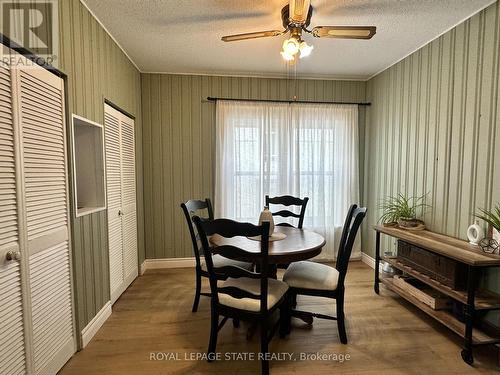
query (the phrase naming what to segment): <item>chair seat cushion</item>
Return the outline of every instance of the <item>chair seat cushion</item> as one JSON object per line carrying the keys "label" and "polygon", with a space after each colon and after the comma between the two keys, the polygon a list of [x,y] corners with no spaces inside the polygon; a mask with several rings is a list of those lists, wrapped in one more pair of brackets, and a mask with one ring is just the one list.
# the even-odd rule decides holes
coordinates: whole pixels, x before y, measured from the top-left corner
{"label": "chair seat cushion", "polygon": [[327,265],[308,261],[301,261],[290,264],[283,277],[283,281],[287,283],[291,287],[296,288],[320,290],[329,290],[333,291],[337,288],[339,273],[336,269]]}
{"label": "chair seat cushion", "polygon": [[[253,265],[254,264],[245,262],[233,260],[222,256],[218,254],[212,256],[212,260],[215,268],[231,265],[240,267],[246,270],[253,270]],[[204,260],[203,262],[202,260],[201,265],[202,270],[207,271],[207,268]]]}
{"label": "chair seat cushion", "polygon": [[[235,298],[227,294],[219,293],[218,296],[220,304],[242,310],[256,312],[260,312],[260,299],[242,298],[241,299]],[[232,286],[249,292],[254,295],[259,296],[260,294],[260,279],[254,279],[244,277],[236,279],[230,277],[219,286],[221,287],[227,287]],[[267,306],[269,310],[276,305],[288,290],[288,285],[281,281],[274,279],[268,279],[268,291]]]}

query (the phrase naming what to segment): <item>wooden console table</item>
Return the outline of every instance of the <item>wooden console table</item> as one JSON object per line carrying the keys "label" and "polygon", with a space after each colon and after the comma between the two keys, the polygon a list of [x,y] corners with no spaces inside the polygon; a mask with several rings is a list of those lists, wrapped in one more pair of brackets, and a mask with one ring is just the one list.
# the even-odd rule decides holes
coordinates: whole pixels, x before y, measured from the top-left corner
{"label": "wooden console table", "polygon": [[[478,329],[474,325],[475,313],[479,310],[500,310],[500,296],[486,292],[477,291],[478,274],[481,269],[500,266],[500,256],[483,252],[480,248],[462,240],[428,231],[410,231],[394,227],[387,227],[378,225],[373,227],[376,232],[375,267],[375,277],[374,290],[379,295],[379,283],[382,282],[386,288],[396,293],[459,335],[464,339],[463,349],[461,353],[462,358],[467,364],[472,365],[473,361],[472,347],[478,345],[496,344],[500,342],[500,338],[492,337]],[[442,256],[453,259],[467,266],[467,287],[465,291],[455,290],[400,262],[396,258],[380,258],[380,237],[381,233],[406,242]],[[380,279],[379,268],[381,259],[385,261],[395,268],[400,270],[444,294],[466,305],[465,316],[465,323],[461,322],[448,312],[441,310],[434,310],[394,284],[392,277]]]}

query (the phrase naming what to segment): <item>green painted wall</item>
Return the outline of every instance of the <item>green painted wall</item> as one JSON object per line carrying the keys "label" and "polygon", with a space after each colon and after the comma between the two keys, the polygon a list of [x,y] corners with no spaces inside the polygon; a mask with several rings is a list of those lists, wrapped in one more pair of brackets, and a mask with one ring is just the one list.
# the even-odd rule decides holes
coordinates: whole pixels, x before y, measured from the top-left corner
{"label": "green painted wall", "polygon": [[[215,105],[202,100],[210,96],[237,98],[268,99],[290,99],[296,94],[301,100],[350,101],[365,101],[366,82],[274,79],[154,74],[142,74],[143,141],[144,173],[145,236],[146,259],[160,258],[193,257],[185,222],[180,209],[180,203],[191,198],[213,197]],[[360,123],[364,124],[364,107],[360,107]],[[362,139],[364,128],[360,130]]]}
{"label": "green painted wall", "polygon": [[[104,120],[104,98],[108,99],[136,117],[137,178],[138,184],[138,220],[139,224],[138,237],[140,258],[144,258],[143,234],[142,185],[142,144],[140,74],[120,49],[79,0],[59,0],[60,38],[60,69],[68,75],[68,104],[69,114],[73,113],[102,124]],[[73,257],[75,282],[78,333],[84,328],[109,299],[109,277],[107,231],[107,219],[105,210],[101,212],[72,219],[73,245]]]}
{"label": "green painted wall", "polygon": [[[368,218],[363,235],[363,250],[370,255],[374,254],[374,234],[370,227],[376,223],[381,213],[377,207],[381,198],[401,192],[418,195],[428,192],[428,202],[433,208],[426,214],[425,221],[431,230],[466,239],[466,228],[474,221],[473,214],[480,208],[489,208],[500,201],[500,131],[500,99],[499,92],[500,70],[500,2],[492,5],[369,81],[367,87],[367,98],[374,104],[368,109],[365,144],[365,181],[364,200],[368,207]],[[493,289],[500,292],[500,272],[491,272],[485,281]],[[382,241],[382,250],[394,245],[387,238]]]}
{"label": "green painted wall", "polygon": [[[214,104],[202,101],[208,96],[261,99],[289,99],[296,95],[303,100],[372,101],[372,108],[360,110],[361,190],[364,204],[368,205],[368,219],[363,229],[363,250],[373,257],[374,239],[371,227],[380,215],[377,205],[381,198],[401,191],[411,194],[428,193],[433,209],[424,217],[430,229],[464,238],[466,229],[478,207],[490,207],[500,200],[500,154],[494,152],[500,145],[500,135],[496,135],[500,117],[499,77],[500,13],[498,2],[367,82],[273,79],[178,75],[140,74],[111,38],[78,0],[60,0],[60,67],[68,76],[69,112],[103,123],[103,100],[107,98],[136,117],[139,243],[139,261],[149,258],[191,257],[191,249],[179,206],[180,202],[193,197],[213,197],[213,168],[215,115]],[[78,331],[84,328],[109,299],[109,284],[106,212],[101,212],[73,220],[73,249]],[[500,276],[499,272],[489,274],[485,281],[492,289],[498,290]],[[394,245],[384,239],[383,249]]]}

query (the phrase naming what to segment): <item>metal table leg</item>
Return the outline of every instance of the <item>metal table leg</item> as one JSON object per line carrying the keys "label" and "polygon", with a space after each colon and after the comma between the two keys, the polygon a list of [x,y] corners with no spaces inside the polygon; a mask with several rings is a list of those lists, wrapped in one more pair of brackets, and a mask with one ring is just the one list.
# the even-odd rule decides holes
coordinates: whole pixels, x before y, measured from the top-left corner
{"label": "metal table leg", "polygon": [[376,231],[376,237],[375,258],[375,273],[374,286],[374,290],[376,294],[379,294],[379,274],[380,254],[380,232]]}
{"label": "metal table leg", "polygon": [[476,268],[472,266],[468,266],[467,296],[467,303],[465,315],[466,321],[465,332],[465,336],[464,347],[461,353],[462,358],[467,364],[472,365],[473,363],[472,344],[473,346],[472,335],[473,327],[474,323],[475,311],[475,301],[476,279]]}

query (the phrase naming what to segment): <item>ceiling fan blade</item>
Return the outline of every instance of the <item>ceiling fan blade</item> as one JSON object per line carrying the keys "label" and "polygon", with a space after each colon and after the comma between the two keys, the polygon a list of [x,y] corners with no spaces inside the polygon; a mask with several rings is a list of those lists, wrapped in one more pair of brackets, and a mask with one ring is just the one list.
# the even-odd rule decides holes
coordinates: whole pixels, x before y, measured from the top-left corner
{"label": "ceiling fan blade", "polygon": [[220,39],[225,42],[228,42],[244,40],[260,38],[266,37],[270,37],[282,35],[285,31],[276,30],[273,30],[269,31],[255,32],[239,34],[224,36]]}
{"label": "ceiling fan blade", "polygon": [[314,37],[329,38],[359,39],[371,39],[376,33],[376,26],[316,26],[311,32]]}
{"label": "ceiling fan blade", "polygon": [[293,22],[298,24],[302,24],[306,23],[310,6],[311,0],[290,0],[289,5],[289,17]]}

